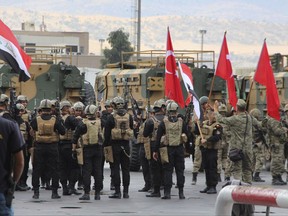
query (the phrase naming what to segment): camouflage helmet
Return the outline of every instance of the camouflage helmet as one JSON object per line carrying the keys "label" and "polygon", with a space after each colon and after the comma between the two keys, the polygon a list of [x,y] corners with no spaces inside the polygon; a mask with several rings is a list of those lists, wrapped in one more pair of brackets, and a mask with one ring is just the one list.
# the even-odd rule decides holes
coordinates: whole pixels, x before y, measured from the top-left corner
{"label": "camouflage helmet", "polygon": [[62,110],[64,106],[71,107],[71,103],[69,101],[65,100],[63,101],[61,101],[60,104],[60,110]]}
{"label": "camouflage helmet", "polygon": [[170,103],[175,101],[170,99],[165,101],[165,106],[167,107],[169,103]]}
{"label": "camouflage helmet", "polygon": [[246,102],[242,99],[238,99],[237,104],[236,103],[237,107],[242,108],[246,108]]}
{"label": "camouflage helmet", "polygon": [[74,109],[80,111],[78,110],[83,111],[85,106],[84,105],[83,103],[79,101],[80,102],[76,102],[73,106]]}
{"label": "camouflage helmet", "polygon": [[10,102],[9,101],[9,97],[5,94],[1,94],[0,99],[0,103]]}
{"label": "camouflage helmet", "polygon": [[206,96],[202,96],[202,98],[201,96],[199,100],[200,104],[201,105],[202,105],[206,103],[208,103],[209,98]]}
{"label": "camouflage helmet", "polygon": [[112,100],[111,99],[107,99],[104,104],[105,108],[107,106],[111,106]]}
{"label": "camouflage helmet", "polygon": [[221,104],[218,108],[218,111],[221,112],[227,112],[227,106],[225,104]]}
{"label": "camouflage helmet", "polygon": [[51,109],[52,105],[51,101],[49,99],[45,99],[41,101],[39,107],[39,109]]}
{"label": "camouflage helmet", "polygon": [[89,105],[85,108],[84,113],[87,115],[95,115],[95,113],[96,113],[98,108],[96,107],[98,106],[93,105]]}
{"label": "camouflage helmet", "polygon": [[284,112],[288,111],[288,104],[286,104],[284,108]]}
{"label": "camouflage helmet", "polygon": [[166,103],[165,99],[162,98],[158,100],[161,105],[161,107],[166,107]]}
{"label": "camouflage helmet", "polygon": [[170,102],[167,106],[167,111],[169,112],[173,112],[174,111],[175,113],[178,109],[178,104],[177,103],[173,101],[174,102]]}
{"label": "camouflage helmet", "polygon": [[23,104],[19,103],[17,103],[15,107],[16,107],[17,110],[25,110],[25,106]]}
{"label": "camouflage helmet", "polygon": [[28,100],[27,96],[23,95],[18,95],[17,97],[17,101],[27,101],[28,103]]}
{"label": "camouflage helmet", "polygon": [[259,109],[255,108],[250,111],[250,115],[254,117],[259,120],[261,116],[261,111]]}
{"label": "camouflage helmet", "polygon": [[114,98],[113,97],[112,103],[116,105],[114,106],[118,109],[120,109],[124,108],[125,102],[123,98],[119,96],[118,96]]}
{"label": "camouflage helmet", "polygon": [[153,108],[161,108],[162,106],[162,104],[160,100],[157,100],[155,101],[153,106],[155,107]]}

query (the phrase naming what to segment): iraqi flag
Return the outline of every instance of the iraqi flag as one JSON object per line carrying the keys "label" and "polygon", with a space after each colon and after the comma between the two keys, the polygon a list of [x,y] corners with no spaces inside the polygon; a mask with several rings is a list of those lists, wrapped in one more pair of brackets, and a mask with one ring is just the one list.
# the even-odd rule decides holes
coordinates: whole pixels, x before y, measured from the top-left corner
{"label": "iraqi flag", "polygon": [[178,65],[184,84],[184,85],[189,95],[186,101],[186,105],[188,105],[191,101],[193,102],[195,114],[197,115],[198,119],[200,119],[201,114],[200,110],[200,106],[199,99],[195,91],[194,90],[192,73],[189,67],[185,64],[181,63],[178,61]]}
{"label": "iraqi flag", "polygon": [[30,79],[30,75],[28,71],[32,61],[30,56],[27,55],[21,48],[16,38],[13,33],[8,26],[6,26],[0,19],[0,59],[4,60],[5,62],[9,64],[14,71],[19,74],[19,82],[24,81],[24,82]]}

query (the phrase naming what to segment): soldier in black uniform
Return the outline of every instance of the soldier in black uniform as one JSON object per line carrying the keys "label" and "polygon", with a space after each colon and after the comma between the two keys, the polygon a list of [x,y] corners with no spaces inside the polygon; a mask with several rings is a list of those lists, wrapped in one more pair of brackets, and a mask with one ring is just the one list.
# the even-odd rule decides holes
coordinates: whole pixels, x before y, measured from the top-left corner
{"label": "soldier in black uniform", "polygon": [[84,163],[82,168],[83,170],[83,178],[84,188],[85,194],[78,200],[90,200],[91,180],[91,175],[94,175],[95,185],[95,193],[94,200],[100,200],[100,191],[103,187],[102,167],[103,149],[103,136],[101,130],[101,123],[100,119],[96,119],[97,107],[94,105],[88,105],[84,112],[87,118],[83,119],[82,123],[81,123],[76,127],[75,132],[73,138],[73,150],[75,150],[79,138],[81,137],[83,145],[83,161]]}
{"label": "soldier in black uniform", "polygon": [[[104,130],[107,123],[107,120],[110,115],[112,115],[113,111],[113,108],[111,104],[112,102],[112,100],[108,99],[105,102],[105,110],[102,111],[101,120],[101,125],[103,130],[104,127]],[[110,186],[110,190],[115,190],[115,188],[113,180],[113,169],[111,167],[111,163],[109,163],[110,167],[110,179],[111,177]],[[104,169],[105,157],[103,157],[102,168],[102,174],[104,180]]]}
{"label": "soldier in black uniform", "polygon": [[131,115],[127,113],[127,109],[124,109],[125,103],[124,99],[120,97],[117,97],[112,100],[112,102],[116,108],[114,114],[108,117],[104,132],[104,146],[112,146],[113,153],[113,157],[114,161],[112,165],[114,176],[115,193],[109,196],[109,198],[116,198],[120,199],[121,197],[120,186],[121,182],[120,177],[120,165],[121,165],[123,184],[124,189],[123,190],[123,198],[129,198],[128,189],[129,191],[130,177],[129,167],[130,165],[130,147],[129,143],[133,137],[133,119]]}
{"label": "soldier in black uniform", "polygon": [[[59,148],[59,165],[60,181],[62,185],[63,191],[63,195],[69,195],[73,194],[78,195],[82,194],[76,191],[78,190],[75,189],[75,185],[78,179],[79,167],[77,161],[71,157],[72,153],[72,140],[73,132],[76,126],[72,125],[71,127],[71,120],[73,123],[74,116],[70,116],[69,110],[71,107],[71,103],[65,100],[60,102],[61,117],[63,119],[66,130],[65,135],[60,135]],[[77,124],[77,121],[76,123],[73,124]]]}
{"label": "soldier in black uniform", "polygon": [[[150,138],[150,143],[151,153],[153,148],[154,149],[155,149],[155,145],[157,133],[157,130],[160,123],[164,119],[165,115],[165,109],[166,105],[164,100],[161,99],[154,102],[154,106],[153,109],[155,114],[153,115],[146,121],[143,133],[144,138]],[[152,193],[146,195],[146,197],[161,197],[160,190],[161,182],[163,174],[162,167],[160,160],[154,160],[151,155],[151,159],[149,160],[149,164],[150,166],[152,179],[151,186],[153,186],[153,190]]]}
{"label": "soldier in black uniform", "polygon": [[[205,171],[206,181],[206,188],[200,191],[200,193],[214,194],[217,193],[216,188],[218,183],[217,164],[217,153],[219,147],[221,143],[222,127],[217,121],[216,123],[215,115],[212,110],[208,110],[207,114],[208,120],[205,120],[201,128],[201,132],[202,136],[198,136],[197,141],[197,145],[200,145],[202,155],[202,159],[203,167]],[[197,126],[195,133],[200,134],[199,128]]]}
{"label": "soldier in black uniform", "polygon": [[172,181],[173,169],[175,168],[177,179],[177,185],[179,192],[179,199],[185,199],[183,190],[185,181],[184,171],[185,167],[184,154],[184,147],[183,143],[187,141],[187,132],[185,123],[182,118],[177,117],[178,104],[174,102],[170,102],[167,106],[168,117],[165,117],[159,125],[157,132],[157,137],[155,145],[153,148],[153,158],[158,161],[159,155],[159,151],[163,151],[159,148],[167,148],[166,161],[164,161],[165,156],[163,153],[161,156],[161,160],[163,165],[164,179],[164,195],[161,199],[171,199],[171,193]]}
{"label": "soldier in black uniform", "polygon": [[65,133],[65,128],[62,119],[56,117],[51,115],[51,100],[45,99],[40,102],[41,115],[34,118],[31,122],[31,126],[35,134],[35,142],[34,157],[32,179],[32,183],[34,191],[33,199],[39,199],[39,179],[41,175],[44,171],[45,167],[49,169],[47,171],[52,178],[52,194],[51,198],[56,199],[60,198],[57,191],[59,186],[58,165],[59,157],[58,150],[59,134],[64,135]]}
{"label": "soldier in black uniform", "polygon": [[13,117],[12,116],[9,112],[8,110],[9,104],[9,97],[7,95],[3,94],[1,94],[0,97],[0,116],[2,116],[2,117],[12,121],[14,121]]}
{"label": "soldier in black uniform", "polygon": [[30,135],[30,130],[31,128],[28,122],[23,120],[22,116],[25,112],[25,106],[19,103],[17,103],[15,109],[16,107],[15,114],[15,120],[18,124],[22,135],[25,142],[25,145],[23,145],[24,164],[24,168],[20,179],[16,186],[16,189],[14,190],[21,191],[25,191],[30,190],[30,188],[27,184],[28,174],[29,167],[29,163],[30,157],[29,150],[32,146],[33,137]]}

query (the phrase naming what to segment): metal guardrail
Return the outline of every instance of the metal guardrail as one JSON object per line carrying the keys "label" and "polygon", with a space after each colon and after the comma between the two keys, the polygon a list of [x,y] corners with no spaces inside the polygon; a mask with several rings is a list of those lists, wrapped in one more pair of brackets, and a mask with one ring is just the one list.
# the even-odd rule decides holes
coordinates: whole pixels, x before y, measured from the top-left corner
{"label": "metal guardrail", "polygon": [[231,216],[232,208],[234,203],[243,204],[249,204],[256,205],[267,206],[266,216],[269,216],[270,207],[288,208],[288,190],[269,188],[246,186],[230,185],[223,188],[218,194],[215,206],[215,216]]}

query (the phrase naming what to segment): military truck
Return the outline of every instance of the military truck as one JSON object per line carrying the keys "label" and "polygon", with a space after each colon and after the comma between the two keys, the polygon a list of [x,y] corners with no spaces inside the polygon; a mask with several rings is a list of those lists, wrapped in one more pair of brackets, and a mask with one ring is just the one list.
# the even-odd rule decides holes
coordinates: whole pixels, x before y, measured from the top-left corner
{"label": "military truck", "polygon": [[33,49],[28,47],[22,47],[32,58],[32,63],[29,72],[31,75],[31,79],[25,82],[18,83],[18,74],[13,71],[10,66],[5,63],[1,65],[0,72],[0,85],[1,93],[9,95],[12,90],[17,95],[25,95],[29,98],[28,108],[33,109],[38,106],[41,100],[45,98],[50,99],[57,99],[60,101],[66,99],[72,102],[81,101],[85,104],[95,103],[95,96],[93,87],[89,82],[85,81],[85,73],[81,73],[77,67],[72,65],[67,65],[64,61],[71,59],[71,56],[67,55],[65,50],[65,55],[60,55],[54,50],[67,49],[67,47],[33,47]]}

